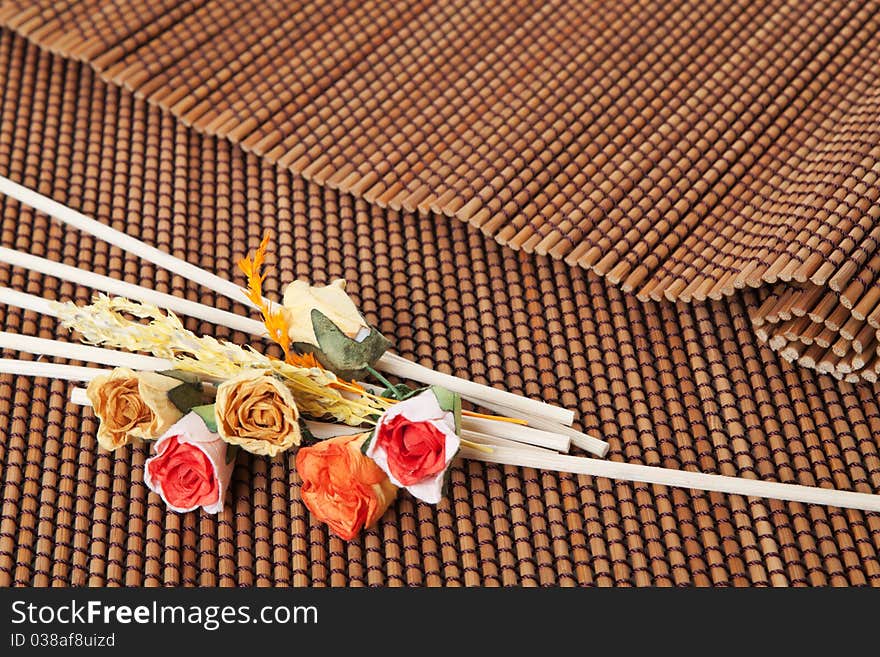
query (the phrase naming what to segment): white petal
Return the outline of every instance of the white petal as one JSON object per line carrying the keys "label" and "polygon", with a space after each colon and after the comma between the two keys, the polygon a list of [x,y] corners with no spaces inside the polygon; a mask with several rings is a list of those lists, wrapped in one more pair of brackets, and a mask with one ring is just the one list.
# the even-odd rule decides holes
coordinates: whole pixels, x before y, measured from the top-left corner
{"label": "white petal", "polygon": [[442,497],[442,491],[445,474],[445,468],[444,470],[429,478],[423,480],[406,488],[412,496],[429,504],[435,504],[439,503]]}

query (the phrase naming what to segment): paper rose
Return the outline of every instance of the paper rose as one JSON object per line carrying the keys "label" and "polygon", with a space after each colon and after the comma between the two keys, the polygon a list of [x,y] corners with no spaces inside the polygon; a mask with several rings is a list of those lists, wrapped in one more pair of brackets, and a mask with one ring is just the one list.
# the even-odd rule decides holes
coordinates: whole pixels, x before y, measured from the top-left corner
{"label": "paper rose", "polygon": [[386,473],[393,484],[407,489],[414,497],[432,504],[438,503],[442,496],[443,480],[449,464],[459,449],[460,439],[456,432],[455,414],[452,410],[443,410],[433,389],[429,389],[395,405],[381,416],[375,429],[374,435],[365,452]]}
{"label": "paper rose", "polygon": [[202,507],[207,513],[219,513],[223,508],[223,502],[234,465],[233,461],[227,462],[227,445],[219,435],[210,431],[200,416],[192,412],[182,418],[157,440],[154,455],[145,462],[144,481],[149,489],[159,494],[168,507],[176,512],[183,513]]}
{"label": "paper rose", "polygon": [[100,422],[97,437],[100,447],[112,451],[126,444],[133,438],[148,440],[155,439],[166,431],[182,414],[167,397],[168,391],[180,385],[179,380],[152,372],[136,372],[123,368],[117,368],[108,375],[98,375],[87,386],[87,395]]}
{"label": "paper rose", "polygon": [[259,370],[248,370],[220,384],[217,391],[215,410],[219,434],[228,443],[239,446],[246,451],[260,455],[274,456],[300,443],[301,433],[298,422],[299,413],[292,394],[285,384],[274,376]]}
{"label": "paper rose", "polygon": [[296,457],[296,468],[302,480],[301,495],[304,504],[319,521],[325,522],[333,533],[345,540],[353,540],[363,528],[374,524],[384,513],[395,497],[397,489],[375,462],[361,453],[361,446],[366,438],[366,433],[350,436],[342,436],[319,442],[312,446],[301,448]]}
{"label": "paper rose", "polygon": [[317,309],[338,327],[340,331],[350,338],[357,340],[367,336],[370,332],[370,328],[345,290],[346,280],[338,279],[325,286],[314,286],[300,280],[293,281],[286,288],[283,297],[283,311],[286,317],[289,335],[291,342],[308,344],[317,346],[319,342],[314,330],[311,313],[313,309]]}
{"label": "paper rose", "polygon": [[390,343],[378,330],[368,325],[345,290],[345,281],[340,279],[326,286],[312,286],[303,281],[294,281],[286,288],[281,312],[289,341],[289,346],[301,354],[312,354],[324,369],[328,369],[344,379],[357,379],[368,374],[373,366],[389,348]]}

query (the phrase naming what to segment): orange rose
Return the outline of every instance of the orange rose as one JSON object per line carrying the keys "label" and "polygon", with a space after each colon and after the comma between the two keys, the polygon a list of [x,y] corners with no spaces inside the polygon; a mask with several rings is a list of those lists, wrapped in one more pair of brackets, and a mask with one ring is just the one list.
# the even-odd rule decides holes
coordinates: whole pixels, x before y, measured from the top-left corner
{"label": "orange rose", "polygon": [[396,496],[397,488],[391,484],[387,476],[372,460],[361,453],[361,446],[366,438],[366,433],[352,436],[340,436],[300,449],[296,457],[296,467],[302,480],[301,494],[303,502],[317,519],[328,524],[331,531],[345,540],[353,540],[363,528],[372,525],[380,518]]}
{"label": "orange rose", "polygon": [[169,399],[166,393],[181,384],[179,380],[153,372],[134,372],[125,368],[116,368],[110,374],[96,376],[88,385],[87,395],[100,422],[97,434],[99,446],[112,451],[126,444],[133,438],[145,440],[156,439],[183,416]]}

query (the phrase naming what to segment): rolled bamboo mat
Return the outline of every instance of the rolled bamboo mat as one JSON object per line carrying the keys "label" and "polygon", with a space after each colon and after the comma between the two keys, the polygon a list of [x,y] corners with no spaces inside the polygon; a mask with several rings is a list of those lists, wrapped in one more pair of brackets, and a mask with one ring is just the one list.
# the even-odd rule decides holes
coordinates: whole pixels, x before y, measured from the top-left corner
{"label": "rolled bamboo mat", "polygon": [[877,1],[718,0],[502,1],[349,0],[330,3],[251,0],[156,0],[119,3],[112,0],[2,0],[0,22],[55,53],[90,63],[100,76],[169,111],[201,133],[221,136],[305,179],[392,209],[457,216],[507,245],[584,266],[643,299],[703,300],[731,294],[737,289],[782,281],[799,286],[751,312],[760,334],[787,359],[843,379],[876,381],[880,372],[880,289],[877,285],[880,199],[880,51],[875,47],[880,26]]}
{"label": "rolled bamboo mat", "polygon": [[[272,228],[279,252],[265,289],[297,276],[321,281],[346,276],[370,321],[392,338],[398,351],[427,365],[576,408],[581,426],[611,442],[610,459],[880,493],[880,408],[874,391],[794,366],[756,340],[747,313],[762,301],[750,290],[704,304],[642,302],[587,270],[501,247],[473,228],[437,213],[429,217],[377,207],[360,197],[309,182],[221,139],[196,134],[170,115],[97,78],[89,67],[47,53],[9,32],[0,32],[0,172],[190,261],[232,278],[235,260]],[[880,585],[880,515],[470,462],[454,467],[449,497],[435,508],[403,495],[376,528],[347,544],[313,522],[302,504],[292,458],[238,457],[228,507],[218,516],[170,513],[142,483],[146,447],[135,446],[110,454],[97,448],[92,412],[69,403],[64,383],[2,375],[0,387],[0,585],[221,585],[403,586],[408,585]],[[227,300],[146,264],[4,198],[0,200],[1,244],[233,310]],[[0,264],[0,284],[37,294],[86,302],[91,291]],[[64,340],[53,320],[3,308],[3,329]],[[246,337],[188,319],[189,329],[242,340]]]}

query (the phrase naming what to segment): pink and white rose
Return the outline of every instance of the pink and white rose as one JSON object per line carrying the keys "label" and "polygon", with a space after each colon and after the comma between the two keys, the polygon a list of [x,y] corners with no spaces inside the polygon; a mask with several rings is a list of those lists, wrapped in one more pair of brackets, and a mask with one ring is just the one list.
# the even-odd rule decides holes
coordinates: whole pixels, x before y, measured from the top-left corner
{"label": "pink and white rose", "polygon": [[218,513],[222,511],[225,494],[231,478],[234,462],[226,463],[227,445],[217,433],[211,432],[198,414],[190,412],[167,430],[155,443],[155,454],[146,461],[144,479],[148,488],[160,495],[168,507],[175,512],[184,513],[202,507],[207,513]]}
{"label": "pink and white rose", "polygon": [[445,474],[460,445],[460,439],[456,432],[454,412],[442,409],[434,392],[430,389],[397,404],[383,414],[377,424],[374,435],[365,453],[387,474],[392,484],[406,489],[415,497],[428,503],[437,504],[441,498]]}

